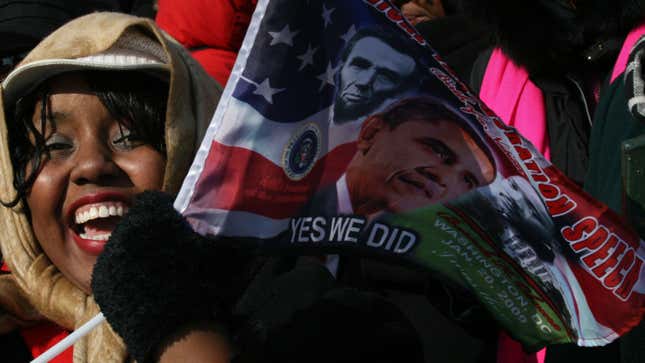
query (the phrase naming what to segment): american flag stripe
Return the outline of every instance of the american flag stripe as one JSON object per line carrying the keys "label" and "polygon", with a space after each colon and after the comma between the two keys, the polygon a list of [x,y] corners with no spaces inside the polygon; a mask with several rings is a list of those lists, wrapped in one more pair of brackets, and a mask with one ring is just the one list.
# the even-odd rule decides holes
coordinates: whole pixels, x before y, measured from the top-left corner
{"label": "american flag stripe", "polygon": [[[256,152],[242,147],[230,146],[213,141],[201,178],[197,181],[194,202],[184,212],[185,217],[192,218],[194,213],[203,214],[204,210],[215,209],[243,211],[275,219],[282,219],[295,215],[316,190],[337,180],[344,170],[355,150],[355,143],[344,144],[326,155],[317,162],[313,169],[304,179],[297,181],[289,179],[282,167]],[[253,235],[253,229],[246,232]]]}
{"label": "american flag stripe", "polygon": [[[314,124],[321,128],[326,128],[328,123],[328,109],[323,110],[301,121],[291,123],[277,122],[264,117],[256,110],[247,103],[234,98],[230,102],[229,106],[233,110],[223,115],[222,126],[212,140],[224,145],[232,145],[257,152],[278,166],[282,164],[283,149],[282,145],[287,145],[291,136],[305,125]],[[322,143],[323,149],[320,156],[326,151],[327,139],[326,134],[322,134]]]}
{"label": "american flag stripe", "polygon": [[289,218],[283,219],[275,219],[252,213],[240,211],[209,208],[202,209],[192,206],[190,208],[190,217],[187,218],[197,233],[204,235],[219,235],[233,237],[249,237],[249,231],[253,230],[253,236],[257,238],[268,239],[276,236],[285,230],[288,226]]}

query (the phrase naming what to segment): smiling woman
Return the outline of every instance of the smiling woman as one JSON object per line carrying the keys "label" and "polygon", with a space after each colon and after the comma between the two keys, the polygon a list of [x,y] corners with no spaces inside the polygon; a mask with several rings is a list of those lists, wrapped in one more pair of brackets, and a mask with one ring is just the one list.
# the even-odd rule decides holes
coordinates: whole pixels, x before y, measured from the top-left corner
{"label": "smiling woman", "polygon": [[[145,190],[161,190],[165,163],[165,144],[163,140],[163,121],[167,95],[167,85],[162,81],[140,73],[92,71],[67,73],[53,77],[30,94],[18,100],[13,117],[8,117],[11,150],[14,170],[18,170],[15,181],[19,195],[25,197],[31,216],[34,233],[47,255],[68,279],[88,293],[92,268],[117,222],[127,209],[134,195]],[[29,170],[29,176],[22,171]]]}
{"label": "smiling woman", "polygon": [[[179,45],[166,39],[151,21],[115,13],[95,13],[70,22],[42,41],[2,83],[3,110],[0,117],[0,201],[5,207],[0,209],[0,244],[3,256],[11,274],[0,276],[1,281],[12,279],[21,289],[5,289],[0,282],[0,307],[4,308],[5,296],[24,294],[28,303],[42,316],[66,330],[74,329],[99,312],[91,294],[90,279],[95,262],[116,225],[129,208],[135,195],[146,190],[163,190],[172,194],[178,190],[216,105],[221,89]],[[74,346],[73,362],[125,362],[126,356],[123,342],[104,324]],[[49,345],[49,341],[33,339],[26,341],[28,347]],[[73,361],[70,353],[64,361]]]}

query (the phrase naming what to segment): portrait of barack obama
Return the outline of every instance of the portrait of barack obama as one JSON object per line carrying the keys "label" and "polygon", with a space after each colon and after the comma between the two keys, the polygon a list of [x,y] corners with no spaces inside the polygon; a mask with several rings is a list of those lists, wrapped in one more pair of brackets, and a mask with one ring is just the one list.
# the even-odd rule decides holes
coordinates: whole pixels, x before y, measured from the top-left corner
{"label": "portrait of barack obama", "polygon": [[317,192],[302,211],[309,215],[354,214],[368,216],[381,212],[404,212],[450,200],[480,186],[490,184],[496,176],[494,161],[484,141],[463,119],[434,98],[428,96],[407,98],[394,103],[384,111],[367,117],[363,123],[357,141],[357,151],[349,163],[345,173],[334,184]]}

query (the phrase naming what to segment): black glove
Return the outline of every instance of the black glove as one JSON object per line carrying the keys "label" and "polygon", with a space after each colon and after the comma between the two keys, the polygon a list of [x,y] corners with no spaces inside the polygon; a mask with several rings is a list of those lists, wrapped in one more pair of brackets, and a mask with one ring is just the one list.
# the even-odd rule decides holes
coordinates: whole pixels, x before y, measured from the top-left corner
{"label": "black glove", "polygon": [[161,348],[187,327],[209,325],[227,328],[230,324],[232,307],[238,299],[254,272],[254,260],[246,247],[231,241],[227,243],[207,239],[195,233],[183,217],[172,208],[172,197],[159,192],[145,192],[136,198],[134,204],[113,232],[103,252],[98,259],[92,275],[92,289],[95,299],[111,326],[125,341],[129,353],[139,362],[143,363],[155,358]]}

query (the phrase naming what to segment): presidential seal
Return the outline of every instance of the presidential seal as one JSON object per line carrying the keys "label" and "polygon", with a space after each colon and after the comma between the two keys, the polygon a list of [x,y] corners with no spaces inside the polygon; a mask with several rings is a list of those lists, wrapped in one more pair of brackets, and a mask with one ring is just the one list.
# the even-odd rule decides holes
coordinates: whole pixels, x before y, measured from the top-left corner
{"label": "presidential seal", "polygon": [[300,129],[291,137],[284,150],[282,156],[283,169],[288,177],[292,180],[300,180],[306,176],[311,170],[320,152],[321,146],[321,134],[319,129],[314,123],[309,123]]}

